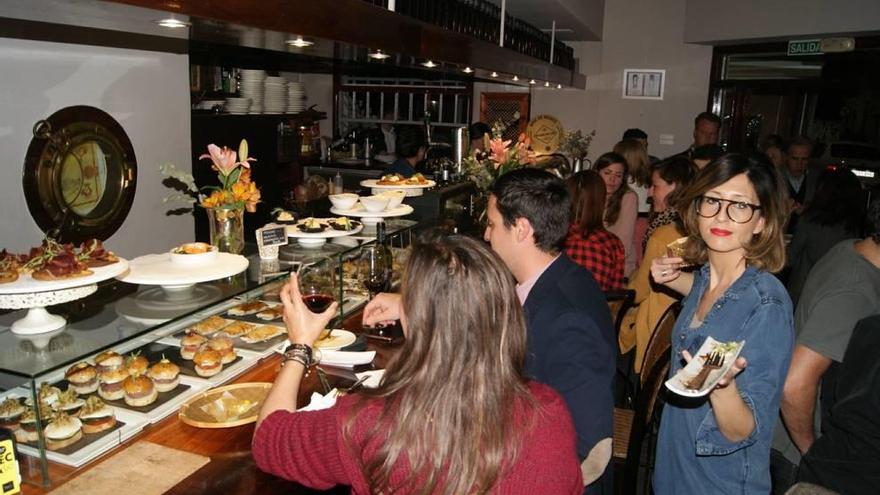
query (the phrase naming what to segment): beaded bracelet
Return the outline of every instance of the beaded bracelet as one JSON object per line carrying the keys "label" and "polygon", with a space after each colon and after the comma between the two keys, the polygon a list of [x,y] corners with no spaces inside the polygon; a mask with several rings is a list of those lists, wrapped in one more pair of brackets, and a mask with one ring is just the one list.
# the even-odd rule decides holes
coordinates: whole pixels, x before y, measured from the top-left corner
{"label": "beaded bracelet", "polygon": [[312,358],[312,350],[310,346],[303,344],[291,344],[284,353],[284,357],[282,362],[282,366],[289,361],[296,361],[303,365],[307,374],[308,374],[310,366],[315,363]]}

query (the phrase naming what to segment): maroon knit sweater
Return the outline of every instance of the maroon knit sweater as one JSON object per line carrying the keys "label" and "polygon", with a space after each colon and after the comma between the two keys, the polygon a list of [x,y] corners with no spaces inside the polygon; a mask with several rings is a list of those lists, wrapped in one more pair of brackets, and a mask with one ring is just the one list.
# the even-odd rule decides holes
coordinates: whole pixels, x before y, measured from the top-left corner
{"label": "maroon knit sweater", "polygon": [[[328,489],[338,484],[351,485],[353,494],[370,494],[368,483],[359,468],[359,461],[369,458],[379,448],[376,442],[366,442],[365,434],[378,417],[382,406],[379,400],[367,405],[359,414],[353,429],[352,441],[359,448],[349,448],[344,442],[342,433],[343,425],[356,398],[350,396],[339,399],[334,407],[318,411],[300,412],[276,411],[264,420],[257,431],[253,443],[253,455],[260,470],[318,489]],[[499,482],[493,493],[502,494],[552,495],[582,494],[583,486],[579,462],[575,449],[575,433],[570,415],[561,397],[547,386],[533,382],[528,386],[539,407],[536,413],[516,412],[515,417],[516,425],[525,428],[531,425],[531,431],[525,432],[518,456],[512,468]],[[392,473],[391,485],[402,482],[408,474],[408,464],[404,459]]]}

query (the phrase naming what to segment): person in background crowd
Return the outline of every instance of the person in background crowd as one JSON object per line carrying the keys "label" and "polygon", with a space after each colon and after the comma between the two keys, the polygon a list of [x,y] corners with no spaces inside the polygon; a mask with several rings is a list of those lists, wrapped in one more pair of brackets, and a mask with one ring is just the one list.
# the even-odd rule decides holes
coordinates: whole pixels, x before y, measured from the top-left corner
{"label": "person in background crowd", "polygon": [[721,124],[722,122],[718,116],[710,112],[702,112],[696,116],[694,121],[693,142],[689,148],[677,154],[689,156],[694,149],[706,145],[716,145],[718,142]]}
{"label": "person in background crowd", "polygon": [[603,221],[606,193],[604,180],[593,170],[584,170],[571,176],[565,181],[572,199],[572,221],[564,247],[565,252],[573,261],[586,268],[593,276],[603,291],[623,289],[625,252],[622,242],[613,234],[605,229]]}
{"label": "person in background crowd", "polygon": [[693,149],[691,152],[690,157],[694,167],[698,170],[702,170],[707,165],[721,157],[724,153],[724,150],[719,146],[715,144],[710,144],[706,145],[703,145]]}
{"label": "person in background crowd", "polygon": [[[880,311],[880,201],[875,201],[868,209],[865,224],[865,238],[858,240],[844,240],[833,247],[811,270],[803,287],[795,314],[797,333],[797,344],[785,384],[782,401],[782,422],[777,422],[773,446],[784,458],[774,455],[774,470],[782,488],[792,481],[793,472],[800,460],[800,456],[808,450],[817,436],[819,424],[834,404],[838,365],[842,360],[853,330],[858,321]],[[816,415],[818,399],[820,414]]]}
{"label": "person in background crowd", "polygon": [[798,480],[814,483],[848,495],[875,495],[880,485],[880,403],[877,399],[880,388],[880,362],[877,358],[877,351],[880,347],[880,315],[874,315],[860,321],[854,329],[838,371],[834,394],[837,400],[822,422],[822,436],[816,439],[804,456],[798,469]]}
{"label": "person in background crowd", "polygon": [[486,136],[491,140],[492,134],[491,128],[487,124],[478,121],[471,124],[468,129],[468,133],[470,141],[471,153],[482,152],[486,151]]}
{"label": "person in background crowd", "polygon": [[[787,293],[773,273],[784,265],[784,191],[777,172],[764,155],[747,156],[729,153],[701,171],[682,200],[681,215],[689,235],[684,257],[659,257],[652,262],[651,273],[654,281],[686,295],[672,334],[670,378],[683,367],[682,359],[691,360],[709,336],[721,342],[746,341],[740,355],[708,396],[689,398],[668,394],[660,425],[653,487],[656,494],[709,493],[767,494],[771,488],[769,464],[772,423],[777,416],[780,396],[791,355],[793,340],[792,307]],[[694,273],[681,272],[679,264],[685,261],[704,265]]]}
{"label": "person in background crowd", "polygon": [[[450,236],[414,245],[404,270],[402,296],[394,309],[407,337],[399,354],[389,363],[378,388],[338,398],[334,406],[318,411],[297,412],[297,392],[311,358],[311,346],[339,311],[335,301],[325,313],[313,314],[302,301],[295,274],[280,292],[291,347],[259,415],[253,438],[253,456],[259,469],[324,491],[338,484],[351,485],[355,494],[382,493],[533,493],[545,491],[575,495],[583,491],[572,420],[561,397],[548,386],[529,381],[523,373],[527,347],[525,322],[511,278],[500,259],[483,243],[464,236]],[[376,305],[366,307],[364,318],[368,320]]]}
{"label": "person in background crowd", "polygon": [[406,178],[413,176],[416,172],[416,165],[425,158],[426,150],[426,144],[424,131],[421,127],[413,126],[409,126],[401,129],[397,136],[397,160],[389,166],[383,171],[383,175],[386,174],[396,173]]}
{"label": "person in background crowd", "polygon": [[609,152],[600,156],[593,165],[593,170],[599,173],[606,186],[606,201],[604,222],[606,229],[617,236],[624,245],[625,253],[625,275],[630,273],[635,267],[635,248],[634,244],[635,224],[638,213],[637,209],[638,197],[628,186],[628,167],[626,159],[617,153]]}
{"label": "person in background crowd", "polygon": [[860,235],[865,213],[865,198],[858,178],[850,171],[842,168],[824,170],[819,176],[817,188],[812,201],[806,205],[797,230],[787,250],[787,263],[791,268],[786,284],[794,305],[797,306],[801,292],[811,269],[831,248],[842,240],[854,238]]}
{"label": "person in background crowd", "polygon": [[578,436],[577,448],[588,493],[611,493],[611,476],[605,472],[611,456],[613,397],[616,353],[611,315],[601,289],[587,270],[571,261],[562,251],[570,220],[571,199],[562,180],[547,172],[532,168],[523,168],[501,175],[491,186],[487,215],[488,221],[484,237],[509,268],[517,282],[517,293],[526,313],[528,333],[527,375],[554,388],[562,395],[571,410]]}
{"label": "person in background crowd", "polygon": [[623,156],[627,163],[628,179],[627,186],[637,194],[638,198],[638,212],[643,213],[647,216],[651,209],[648,199],[647,189],[651,184],[651,165],[645,148],[639,141],[633,140],[625,140],[617,143],[614,147],[613,152]]}
{"label": "person in background crowd", "polygon": [[760,146],[761,151],[763,151],[778,170],[782,172],[785,166],[784,141],[782,137],[776,134],[770,134],[765,137]]}
{"label": "person in background crowd", "polygon": [[676,293],[664,287],[651,285],[650,274],[651,261],[666,254],[668,245],[685,235],[684,229],[676,206],[678,199],[693,180],[694,170],[689,160],[681,155],[668,158],[657,163],[652,174],[652,185],[649,191],[652,199],[654,211],[648,231],[645,237],[644,257],[642,263],[633,275],[627,288],[635,291],[634,307],[628,311],[622,324],[618,340],[620,352],[624,354],[635,348],[633,359],[632,368],[635,373],[640,373],[645,352],[656,325],[669,307],[681,297]]}
{"label": "person in background crowd", "polygon": [[380,143],[385,146],[382,149],[376,148],[376,154],[382,153],[391,154],[395,153],[396,149],[396,138],[397,134],[393,124],[390,122],[395,120],[394,113],[392,112],[387,112],[382,118],[387,121],[380,124],[380,130],[382,134],[382,139]]}
{"label": "person in background crowd", "polygon": [[[647,153],[649,149],[648,136],[642,129],[636,128],[630,128],[625,131],[622,136],[620,140],[635,140],[641,143],[644,147]],[[652,155],[648,154],[649,161],[651,165],[655,164],[660,159]]]}
{"label": "person in background crowd", "polygon": [[788,233],[792,234],[796,232],[798,221],[805,205],[811,198],[815,185],[812,180],[812,174],[808,173],[807,167],[813,148],[812,140],[804,136],[799,136],[790,142],[787,147],[785,157],[786,166],[783,173],[787,185],[790,203],[791,215],[788,226]]}

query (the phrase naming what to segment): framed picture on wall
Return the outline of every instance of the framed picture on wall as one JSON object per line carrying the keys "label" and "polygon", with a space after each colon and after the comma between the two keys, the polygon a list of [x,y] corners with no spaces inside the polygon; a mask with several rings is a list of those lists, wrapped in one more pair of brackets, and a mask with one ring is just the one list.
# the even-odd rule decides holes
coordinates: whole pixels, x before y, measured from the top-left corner
{"label": "framed picture on wall", "polygon": [[664,95],[665,83],[665,70],[643,69],[624,69],[622,97],[626,99],[643,99],[662,100]]}

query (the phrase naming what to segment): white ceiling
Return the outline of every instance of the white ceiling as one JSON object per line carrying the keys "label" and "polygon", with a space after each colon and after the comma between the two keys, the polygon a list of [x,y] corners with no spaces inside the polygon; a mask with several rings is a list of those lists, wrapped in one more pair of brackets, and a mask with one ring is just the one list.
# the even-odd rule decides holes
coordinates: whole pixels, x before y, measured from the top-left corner
{"label": "white ceiling", "polygon": [[[565,41],[596,41],[601,40],[605,0],[506,0],[506,8],[508,14],[523,20],[541,29],[550,29],[555,19],[558,39]],[[501,0],[489,0],[497,5],[501,5]]]}

